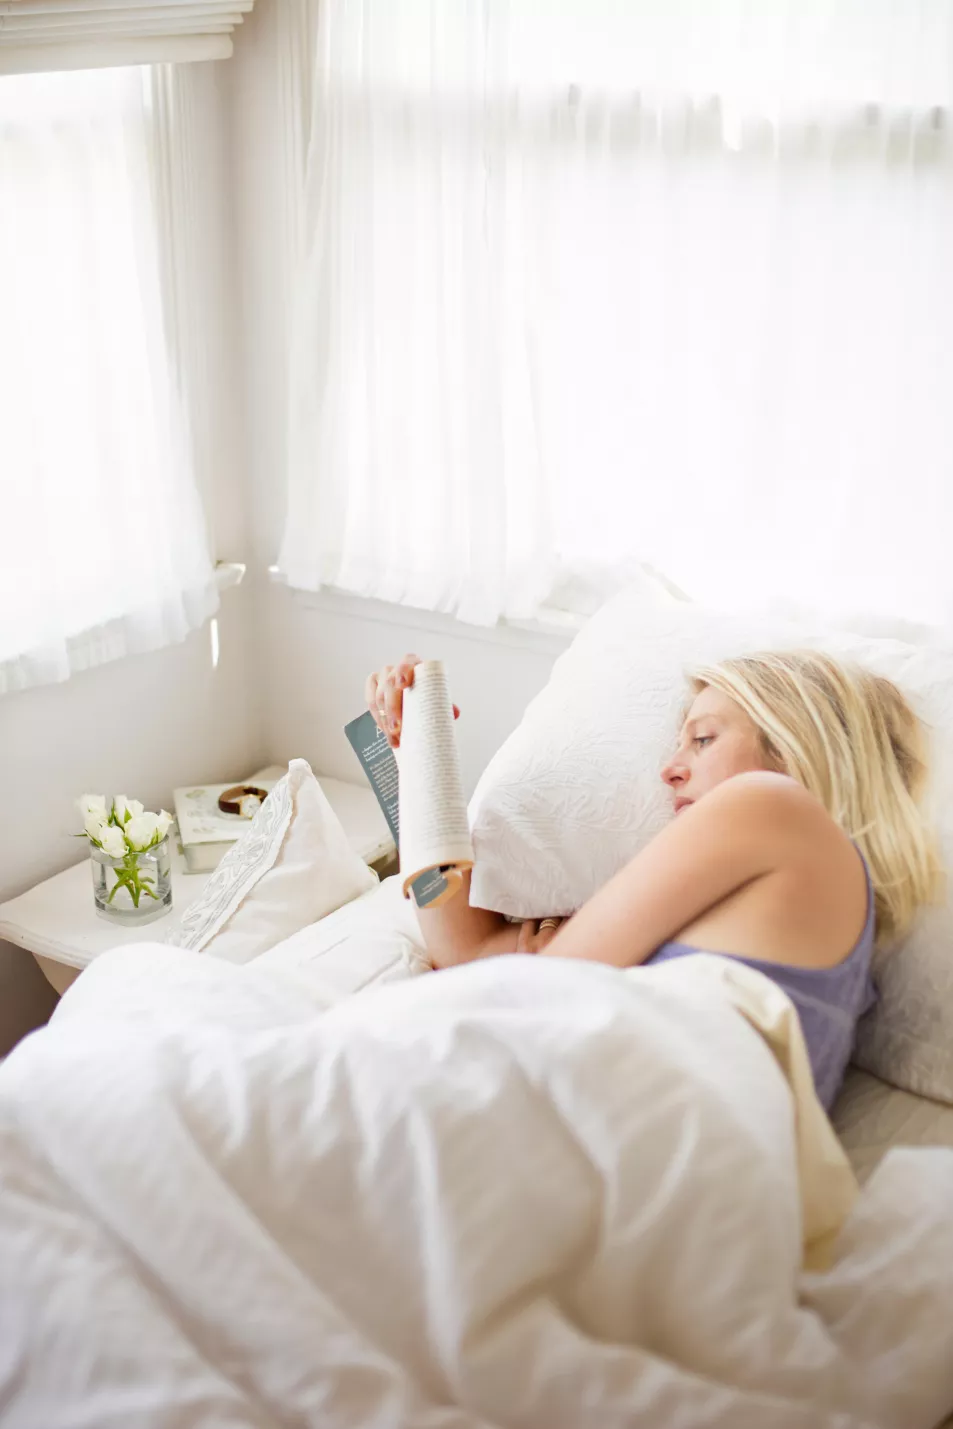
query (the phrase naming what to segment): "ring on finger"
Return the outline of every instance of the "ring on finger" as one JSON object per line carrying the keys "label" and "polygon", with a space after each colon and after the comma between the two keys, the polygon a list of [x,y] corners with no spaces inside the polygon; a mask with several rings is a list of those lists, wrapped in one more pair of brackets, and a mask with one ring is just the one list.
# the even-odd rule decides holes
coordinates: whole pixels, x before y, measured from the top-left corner
{"label": "ring on finger", "polygon": [[559,925],[559,918],[548,917],[541,920],[539,926],[540,930],[545,929],[556,929]]}

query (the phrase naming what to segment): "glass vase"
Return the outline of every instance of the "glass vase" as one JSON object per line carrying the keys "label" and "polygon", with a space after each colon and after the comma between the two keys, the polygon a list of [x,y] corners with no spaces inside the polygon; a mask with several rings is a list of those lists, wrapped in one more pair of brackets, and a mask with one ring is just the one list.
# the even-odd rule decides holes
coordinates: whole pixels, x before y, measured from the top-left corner
{"label": "glass vase", "polygon": [[141,852],[129,852],[122,858],[111,857],[91,844],[90,852],[96,914],[109,921],[129,926],[145,925],[163,916],[172,908],[170,843],[167,835],[158,845]]}

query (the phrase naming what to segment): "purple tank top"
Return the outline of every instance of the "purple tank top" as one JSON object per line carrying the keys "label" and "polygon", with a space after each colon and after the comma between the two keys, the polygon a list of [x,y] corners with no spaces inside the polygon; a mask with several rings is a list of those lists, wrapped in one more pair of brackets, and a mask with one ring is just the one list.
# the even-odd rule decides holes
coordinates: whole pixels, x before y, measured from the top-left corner
{"label": "purple tank top", "polygon": [[[798,1011],[819,1100],[829,1110],[837,1095],[852,1052],[857,1021],[876,1001],[876,992],[871,975],[871,958],[875,933],[875,916],[873,890],[866,862],[858,850],[863,863],[867,884],[867,913],[864,928],[856,945],[841,963],[826,969],[809,969],[730,954],[715,954],[729,957],[769,977],[787,994]],[[642,965],[649,966],[707,950],[676,941],[670,941],[661,945]]]}

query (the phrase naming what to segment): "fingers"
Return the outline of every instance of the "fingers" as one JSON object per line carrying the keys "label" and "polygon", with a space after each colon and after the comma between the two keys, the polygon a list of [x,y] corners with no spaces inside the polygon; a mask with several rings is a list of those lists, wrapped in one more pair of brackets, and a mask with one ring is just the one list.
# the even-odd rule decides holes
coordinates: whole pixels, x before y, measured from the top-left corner
{"label": "fingers", "polygon": [[403,685],[398,685],[396,667],[387,666],[382,673],[378,694],[378,701],[383,717],[383,728],[389,737],[395,737],[399,731],[402,713]]}
{"label": "fingers", "polygon": [[561,918],[549,917],[542,920],[528,919],[520,924],[517,939],[517,952],[533,954],[538,953],[548,945],[566,920]]}
{"label": "fingers", "polygon": [[407,654],[396,666],[386,665],[380,671],[369,675],[365,685],[365,701],[379,727],[387,737],[392,748],[398,747],[402,717],[403,691],[413,685],[415,668],[421,662],[420,657],[414,654]]}
{"label": "fingers", "polygon": [[412,685],[414,681],[414,672],[416,665],[422,663],[421,657],[415,654],[406,654],[398,664],[396,668],[398,677],[403,681],[404,688]]}
{"label": "fingers", "polygon": [[565,920],[558,918],[546,918],[540,921],[536,939],[535,951],[539,952],[550,943]]}
{"label": "fingers", "polygon": [[374,717],[376,722],[378,719],[377,693],[378,683],[378,676],[377,672],[373,672],[366,678],[364,696],[366,705]]}

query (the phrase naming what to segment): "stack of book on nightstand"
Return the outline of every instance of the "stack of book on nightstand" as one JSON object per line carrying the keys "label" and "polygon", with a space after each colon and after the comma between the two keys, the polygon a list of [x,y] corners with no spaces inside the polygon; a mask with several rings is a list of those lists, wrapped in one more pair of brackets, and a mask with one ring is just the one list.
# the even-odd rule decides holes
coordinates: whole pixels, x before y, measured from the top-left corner
{"label": "stack of book on nightstand", "polygon": [[[248,829],[254,810],[246,805],[244,813],[223,812],[219,806],[219,799],[226,792],[236,788],[236,781],[226,783],[183,787],[174,790],[174,808],[178,829],[180,847],[189,873],[200,873],[214,870],[225,853]],[[285,771],[281,766],[273,766],[252,776],[243,783],[255,786],[268,793]]]}

